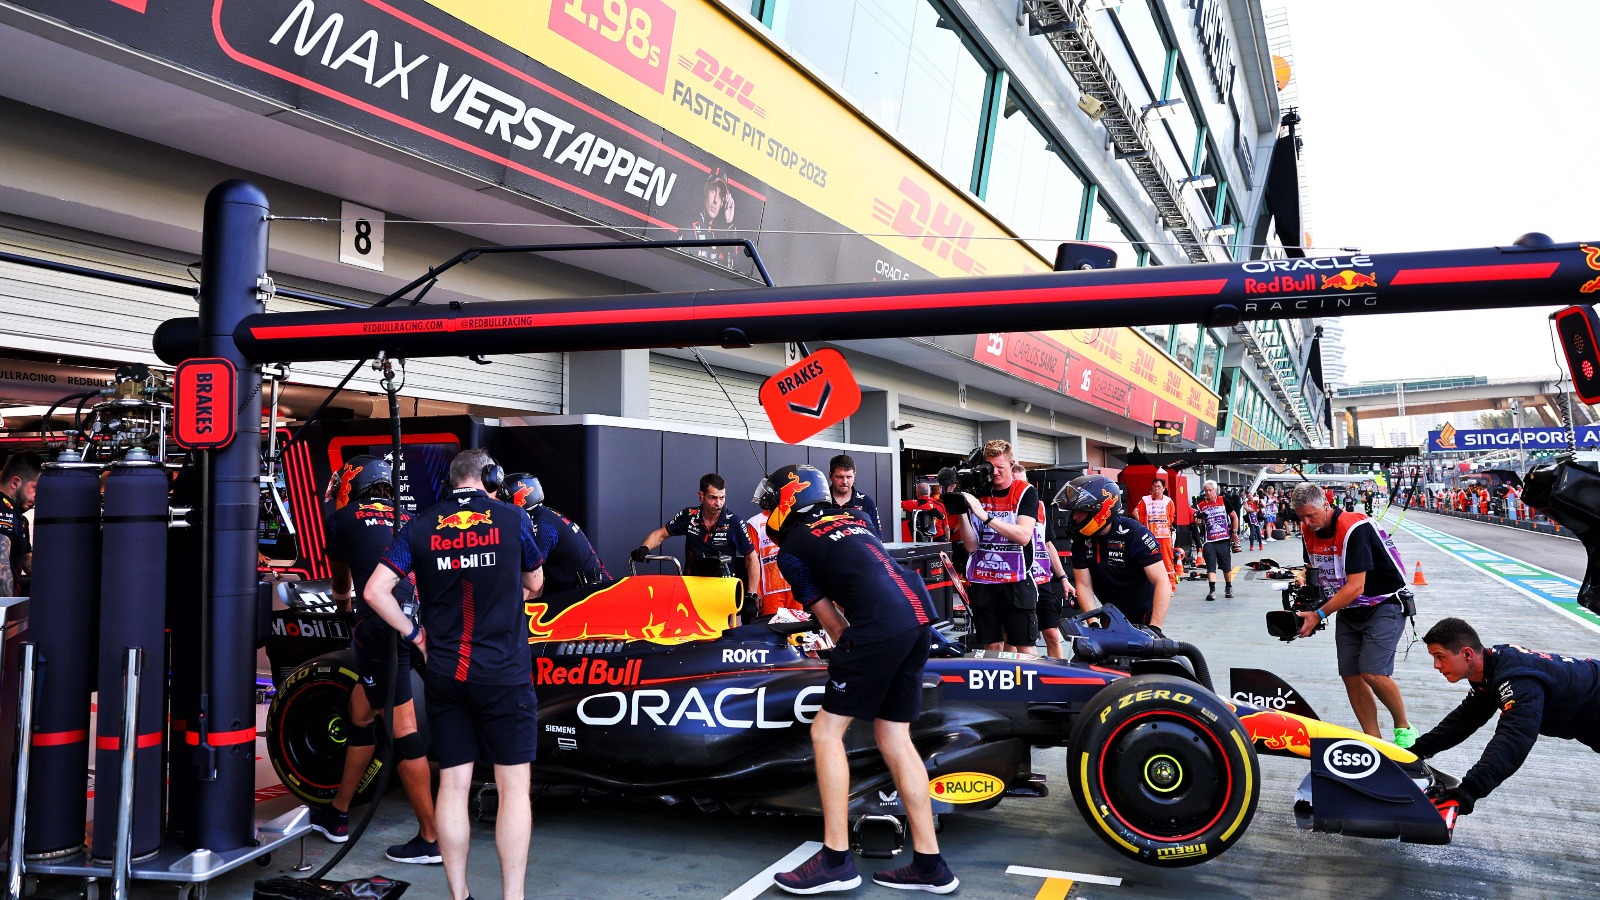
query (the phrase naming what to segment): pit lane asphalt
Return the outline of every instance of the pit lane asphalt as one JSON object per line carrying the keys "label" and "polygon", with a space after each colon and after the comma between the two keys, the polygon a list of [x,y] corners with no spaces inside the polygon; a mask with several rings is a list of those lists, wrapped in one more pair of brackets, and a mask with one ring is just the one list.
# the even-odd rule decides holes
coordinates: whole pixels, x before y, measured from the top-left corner
{"label": "pit lane asphalt", "polygon": [[[1089,831],[1066,789],[1063,749],[1035,751],[1035,768],[1049,776],[1050,798],[1008,800],[990,812],[945,816],[941,847],[963,884],[955,897],[1049,897],[1039,877],[1006,874],[1011,865],[1122,879],[1120,886],[1076,882],[1067,896],[1088,898],[1425,897],[1433,898],[1594,897],[1600,894],[1600,856],[1591,851],[1600,829],[1600,756],[1573,742],[1542,738],[1521,770],[1458,825],[1452,846],[1431,847],[1302,832],[1293,825],[1292,796],[1308,769],[1305,761],[1263,757],[1260,805],[1244,837],[1215,861],[1184,869],[1158,870],[1119,857]],[[685,806],[541,800],[536,806],[527,896],[555,898],[723,898],[807,841],[820,840],[820,820],[707,813]],[[1263,614],[1278,605],[1278,584],[1241,569],[1234,599],[1205,602],[1202,582],[1180,583],[1166,633],[1202,647],[1222,693],[1230,666],[1267,668],[1294,685],[1324,719],[1353,727],[1355,723],[1336,672],[1331,630],[1287,645],[1265,633]],[[1396,537],[1409,569],[1420,561],[1429,585],[1417,588],[1419,632],[1447,614],[1467,618],[1489,643],[1509,643],[1581,656],[1600,656],[1600,635],[1403,531]],[[382,806],[367,834],[332,875],[341,879],[379,873],[414,882],[408,897],[447,897],[441,867],[399,865],[384,860],[383,847],[409,839],[416,828],[402,794],[396,793]],[[1584,555],[1577,541],[1412,512],[1419,522],[1555,571],[1581,576]],[[1413,724],[1425,730],[1438,722],[1465,694],[1436,675],[1421,643],[1397,660],[1396,673]],[[492,824],[480,823],[472,829],[471,886],[479,898],[499,896]],[[278,854],[266,870],[250,866],[211,883],[212,897],[247,898],[253,879],[288,872],[294,853]],[[1492,723],[1467,743],[1433,761],[1442,769],[1461,776],[1476,760],[1492,731]],[[1298,539],[1234,556],[1241,564],[1266,556],[1289,563],[1301,556]],[[844,896],[894,896],[868,880],[871,872],[900,862],[857,860],[865,884]],[[305,841],[308,861],[319,866],[334,847],[315,834]],[[133,893],[139,897],[171,896],[173,889],[141,882]],[[741,896],[788,896],[774,888]],[[1392,732],[1388,715],[1380,712],[1386,738]]]}

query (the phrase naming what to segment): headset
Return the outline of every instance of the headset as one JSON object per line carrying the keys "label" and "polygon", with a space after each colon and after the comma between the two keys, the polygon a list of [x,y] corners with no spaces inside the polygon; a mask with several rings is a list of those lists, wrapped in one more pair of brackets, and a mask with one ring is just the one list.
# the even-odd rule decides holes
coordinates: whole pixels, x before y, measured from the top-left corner
{"label": "headset", "polygon": [[481,469],[480,478],[486,491],[492,496],[499,492],[505,480],[505,470],[489,456],[487,464]]}

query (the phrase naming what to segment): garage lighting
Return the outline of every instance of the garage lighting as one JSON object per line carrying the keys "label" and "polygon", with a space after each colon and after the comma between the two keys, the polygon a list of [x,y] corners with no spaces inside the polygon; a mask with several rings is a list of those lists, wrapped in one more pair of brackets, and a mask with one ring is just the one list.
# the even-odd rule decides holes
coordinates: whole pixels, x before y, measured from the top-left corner
{"label": "garage lighting", "polygon": [[1180,190],[1184,188],[1203,189],[1210,189],[1216,187],[1217,183],[1216,175],[1210,173],[1187,177],[1179,180]]}
{"label": "garage lighting", "polygon": [[1185,102],[1182,98],[1174,98],[1166,100],[1153,102],[1141,108],[1141,115],[1145,120],[1156,119],[1167,119],[1176,117]]}

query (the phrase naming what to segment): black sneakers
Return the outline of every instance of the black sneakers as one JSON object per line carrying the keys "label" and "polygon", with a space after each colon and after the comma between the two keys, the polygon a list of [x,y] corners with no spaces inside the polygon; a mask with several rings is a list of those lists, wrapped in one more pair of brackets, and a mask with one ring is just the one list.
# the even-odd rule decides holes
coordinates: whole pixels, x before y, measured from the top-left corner
{"label": "black sneakers", "polygon": [[388,847],[385,854],[389,860],[402,863],[425,864],[436,864],[442,862],[442,856],[437,842],[425,841],[419,834],[408,842]]}
{"label": "black sneakers", "polygon": [[1234,595],[1232,586],[1230,584],[1226,586],[1224,595],[1225,599],[1233,599]]}
{"label": "black sneakers", "polygon": [[340,812],[329,804],[324,806],[314,806],[310,808],[310,823],[313,829],[335,843],[345,843],[349,838],[349,813]]}
{"label": "black sneakers", "polygon": [[842,865],[831,867],[827,864],[824,847],[794,870],[776,875],[773,880],[783,890],[797,894],[812,894],[855,889],[862,881],[851,857],[847,855]]}
{"label": "black sneakers", "polygon": [[924,891],[939,894],[945,894],[954,891],[959,885],[959,881],[950,870],[941,856],[935,868],[928,872],[921,871],[914,862],[896,869],[874,873],[872,880],[877,884],[895,889]]}

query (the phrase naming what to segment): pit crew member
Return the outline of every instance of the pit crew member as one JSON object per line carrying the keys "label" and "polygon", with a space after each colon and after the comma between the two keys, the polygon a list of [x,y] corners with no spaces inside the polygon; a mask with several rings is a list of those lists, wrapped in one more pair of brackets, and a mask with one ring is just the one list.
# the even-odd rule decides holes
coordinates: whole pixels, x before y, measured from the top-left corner
{"label": "pit crew member", "polygon": [[1423,636],[1436,670],[1451,683],[1469,681],[1469,695],[1439,725],[1417,739],[1410,749],[1420,757],[1430,757],[1459,745],[1498,712],[1500,717],[1493,735],[1478,762],[1444,798],[1457,800],[1460,814],[1472,813],[1476,800],[1484,798],[1519,769],[1540,735],[1576,740],[1600,753],[1600,661],[1532,651],[1513,645],[1496,645],[1485,650],[1476,631],[1460,618],[1444,618]]}
{"label": "pit crew member", "polygon": [[852,457],[841,453],[830,460],[829,470],[831,502],[838,507],[856,511],[872,525],[876,534],[881,538],[882,534],[876,504],[872,497],[855,488],[857,466]]}
{"label": "pit crew member", "polygon": [[[331,566],[334,597],[343,605],[353,603],[352,647],[355,651],[358,688],[351,693],[344,766],[338,792],[328,806],[311,807],[311,826],[336,844],[349,840],[349,808],[375,751],[375,720],[384,710],[391,667],[395,677],[391,734],[395,767],[418,820],[418,837],[385,850],[389,860],[408,863],[441,863],[435,827],[431,769],[427,759],[427,740],[418,732],[412,691],[410,645],[398,640],[394,632],[360,597],[393,537],[397,514],[393,501],[392,466],[386,459],[368,455],[350,460],[349,502],[328,517],[326,550]],[[393,593],[402,607],[413,604],[414,591],[410,581],[399,581]]]}
{"label": "pit crew member", "polygon": [[1305,481],[1294,488],[1289,499],[1302,526],[1305,562],[1319,570],[1321,587],[1328,598],[1318,610],[1298,613],[1302,621],[1300,637],[1310,636],[1321,621],[1338,612],[1335,634],[1339,671],[1357,719],[1365,733],[1381,738],[1376,707],[1379,700],[1390,712],[1395,726],[1394,743],[1403,748],[1410,747],[1418,735],[1408,721],[1400,691],[1392,676],[1395,652],[1404,629],[1403,603],[1396,595],[1405,587],[1404,566],[1393,544],[1366,515],[1331,507],[1322,488]]}
{"label": "pit crew member", "polygon": [[1032,574],[1034,531],[1039,504],[1037,491],[1026,482],[1014,479],[1012,446],[1004,440],[991,440],[982,447],[982,456],[992,467],[990,494],[980,499],[965,491],[947,495],[947,509],[952,496],[961,498],[966,511],[949,519],[953,538],[960,541],[968,554],[966,572],[976,642],[993,651],[1035,648],[1038,638],[1037,604],[1039,595]]}
{"label": "pit crew member", "polygon": [[[1034,528],[1034,553],[1032,576],[1038,590],[1037,618],[1040,635],[1045,643],[1047,656],[1058,659],[1065,659],[1065,645],[1060,628],[1068,602],[1074,591],[1072,580],[1062,563],[1055,546],[1056,534],[1048,510],[1041,500]],[[1012,466],[1014,478],[1027,482],[1026,469],[1018,464]]]}
{"label": "pit crew member", "polygon": [[542,595],[557,594],[583,586],[597,585],[612,580],[587,537],[578,525],[546,504],[544,490],[539,479],[527,472],[508,476],[499,498],[528,512],[536,546],[544,559]]}
{"label": "pit crew member", "polygon": [[1173,589],[1155,536],[1136,520],[1122,513],[1120,486],[1103,475],[1084,475],[1070,481],[1058,494],[1053,504],[1071,513],[1068,528],[1073,535],[1071,552],[1079,607],[1086,611],[1098,608],[1102,603],[1118,608],[1131,623],[1161,627],[1164,623]]}
{"label": "pit crew member", "polygon": [[37,483],[42,471],[43,458],[30,451],[20,451],[10,456],[0,471],[0,596],[26,596],[32,560],[32,551],[29,523],[23,514],[34,505]]}
{"label": "pit crew member", "polygon": [[1177,583],[1177,572],[1174,555],[1174,539],[1172,527],[1175,520],[1175,502],[1166,493],[1166,481],[1158,477],[1152,481],[1150,494],[1145,495],[1134,509],[1134,516],[1157,540],[1164,564],[1168,572],[1171,588],[1175,591]]}
{"label": "pit crew member", "polygon": [[1203,545],[1203,556],[1207,571],[1208,590],[1207,601],[1215,601],[1216,572],[1221,568],[1225,583],[1225,598],[1233,599],[1232,580],[1232,543],[1239,527],[1238,514],[1230,509],[1226,501],[1220,494],[1219,485],[1212,479],[1203,483],[1203,497],[1195,503],[1196,521],[1200,528]]}
{"label": "pit crew member", "polygon": [[911,829],[914,854],[910,865],[874,874],[874,882],[896,888],[948,893],[959,885],[940,854],[934,831],[925,766],[909,736],[909,724],[920,715],[921,681],[930,646],[934,607],[920,576],[892,561],[868,521],[856,511],[832,507],[827,481],[819,469],[785,465],[768,476],[757,491],[758,503],[768,514],[767,531],[780,548],[778,564],[800,603],[810,610],[836,644],[829,661],[828,683],[812,731],[825,829],[823,849],[794,870],[775,876],[778,886],[795,894],[850,890],[861,883],[850,854],[848,808],[851,773],[843,738],[853,719],[873,720],[877,746],[892,774]]}
{"label": "pit crew member", "polygon": [[[422,650],[426,663],[425,700],[434,753],[441,770],[436,809],[437,827],[451,900],[469,898],[466,871],[470,833],[468,794],[474,764],[481,756],[493,764],[500,805],[495,829],[504,898],[522,899],[531,829],[530,766],[536,751],[536,713],[525,601],[541,592],[543,559],[538,552],[525,511],[492,498],[505,479],[502,469],[480,448],[458,453],[449,465],[450,494],[400,527],[363,595],[375,613]],[[414,569],[422,623],[414,625],[395,602],[395,586]]]}
{"label": "pit crew member", "polygon": [[[760,562],[755,546],[750,542],[743,520],[725,509],[726,497],[726,481],[717,473],[707,473],[699,481],[699,505],[685,508],[645,538],[642,544],[631,553],[633,562],[642,562],[670,536],[685,537],[685,574],[718,576],[725,574],[720,557],[745,560],[745,593],[753,595],[760,582]],[[754,602],[746,602],[741,609],[754,609]]]}
{"label": "pit crew member", "polygon": [[756,545],[761,564],[760,581],[758,586],[759,596],[759,615],[772,616],[780,608],[801,609],[800,604],[794,600],[792,588],[777,567],[778,546],[766,532],[767,513],[762,511],[747,521],[746,527],[750,540]]}

